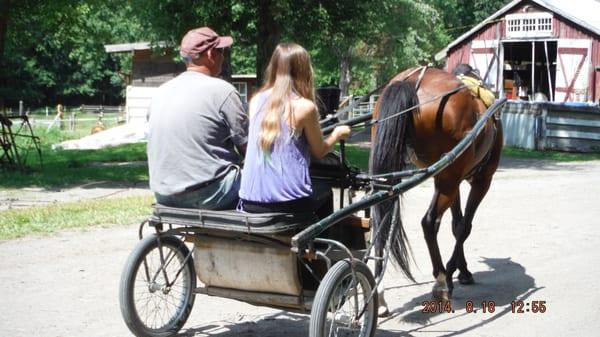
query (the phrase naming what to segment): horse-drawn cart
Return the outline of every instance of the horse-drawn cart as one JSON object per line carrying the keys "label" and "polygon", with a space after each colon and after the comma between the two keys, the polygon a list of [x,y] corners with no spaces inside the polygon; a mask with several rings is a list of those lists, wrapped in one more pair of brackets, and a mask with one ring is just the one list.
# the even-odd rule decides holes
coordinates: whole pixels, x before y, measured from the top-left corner
{"label": "horse-drawn cart", "polygon": [[[230,298],[254,304],[311,313],[309,336],[373,336],[377,327],[378,293],[377,289],[383,277],[392,245],[392,237],[399,231],[393,218],[399,215],[399,195],[445,169],[471,145],[494,113],[504,104],[505,100],[498,100],[484,113],[460,142],[432,165],[424,168],[376,175],[362,173],[346,164],[342,146],[340,159],[335,170],[322,170],[336,173],[324,178],[341,190],[366,190],[364,197],[343,207],[321,220],[313,214],[251,214],[234,211],[213,211],[171,208],[160,205],[154,205],[154,214],[141,224],[139,234],[141,240],[129,257],[123,272],[120,288],[120,301],[123,317],[130,330],[138,336],[173,336],[182,328],[190,314],[197,294]],[[368,209],[383,202],[392,202],[393,211],[388,213],[392,226],[386,230],[375,229],[364,239],[369,226],[364,220],[356,217],[357,212]],[[374,249],[374,243],[383,236],[386,244],[381,253]],[[379,266],[375,277],[366,264],[372,261]],[[143,232],[148,226],[154,229],[154,234],[144,236]],[[350,238],[343,233],[353,233],[361,239]],[[197,280],[202,281],[202,286],[197,286]]]}

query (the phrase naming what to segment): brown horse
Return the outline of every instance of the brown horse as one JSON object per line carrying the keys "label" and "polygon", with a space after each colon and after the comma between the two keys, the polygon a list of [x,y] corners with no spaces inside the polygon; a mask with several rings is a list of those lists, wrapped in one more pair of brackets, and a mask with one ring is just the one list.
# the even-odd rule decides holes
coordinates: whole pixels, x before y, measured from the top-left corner
{"label": "brown horse", "polygon": [[[486,108],[481,99],[474,94],[455,76],[445,71],[432,68],[413,68],[398,74],[385,89],[375,108],[373,119],[381,121],[374,128],[370,165],[371,174],[379,174],[402,170],[409,158],[417,167],[426,167],[439,160],[442,155],[450,151],[474,125]],[[489,189],[492,177],[498,166],[503,142],[502,126],[498,119],[491,118],[472,145],[451,164],[434,177],[435,191],[429,207],[421,223],[433,267],[434,284],[433,297],[447,301],[453,290],[452,276],[456,269],[460,271],[458,279],[461,284],[472,284],[474,280],[467,267],[463,246],[471,231],[473,218],[477,208]],[[400,209],[393,206],[394,200],[373,207],[372,214],[374,233],[380,226],[382,231],[375,241],[376,254],[381,257],[392,221],[397,221],[395,233],[392,233],[392,254],[406,275],[413,280],[409,267],[407,247],[400,217]],[[452,230],[456,243],[451,257],[444,268],[437,240],[437,235],[443,214],[450,207],[452,215]],[[461,209],[459,186],[463,180],[467,180],[471,187],[464,213]],[[380,274],[382,262],[377,262],[375,274]],[[397,113],[412,107],[417,107],[404,114]],[[380,303],[385,303],[380,290]],[[396,209],[396,216],[389,215]]]}

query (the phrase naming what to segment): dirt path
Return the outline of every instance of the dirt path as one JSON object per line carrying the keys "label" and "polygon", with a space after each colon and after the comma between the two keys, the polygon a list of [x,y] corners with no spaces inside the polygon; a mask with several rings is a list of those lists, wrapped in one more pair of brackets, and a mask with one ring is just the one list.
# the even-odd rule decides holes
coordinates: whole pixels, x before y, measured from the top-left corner
{"label": "dirt path", "polygon": [[65,202],[72,202],[89,199],[116,198],[137,195],[146,195],[150,194],[147,183],[131,183],[98,181],[69,187],[54,189],[37,188],[5,189],[0,189],[0,211],[8,209],[30,207]]}
{"label": "dirt path", "polygon": [[[410,191],[404,199],[404,216],[417,267],[413,268],[418,284],[410,284],[393,270],[389,270],[384,281],[393,316],[380,320],[377,336],[529,336],[595,336],[600,326],[600,293],[597,289],[600,272],[596,262],[600,260],[600,235],[598,229],[600,214],[600,161],[566,164],[542,161],[512,160],[503,162],[490,191],[474,221],[474,229],[466,245],[467,260],[477,282],[474,286],[457,286],[453,300],[454,313],[424,314],[422,302],[430,299],[431,279],[430,263],[419,224],[431,196],[432,182],[428,182]],[[137,241],[137,225],[122,227],[95,228],[83,231],[64,232],[44,238],[30,237],[0,243],[0,283],[5,289],[0,296],[0,336],[131,336],[120,316],[117,291],[122,266]],[[191,317],[181,334],[187,336],[252,337],[281,336],[292,337],[307,336],[308,316],[255,306],[235,301],[198,295]],[[511,302],[518,299],[526,301],[546,301],[547,312],[543,313],[511,313]],[[439,235],[443,258],[448,259],[452,242],[448,217],[445,218]],[[481,301],[495,302],[495,313],[482,313]],[[465,306],[468,300],[474,303],[478,313],[466,313]]]}

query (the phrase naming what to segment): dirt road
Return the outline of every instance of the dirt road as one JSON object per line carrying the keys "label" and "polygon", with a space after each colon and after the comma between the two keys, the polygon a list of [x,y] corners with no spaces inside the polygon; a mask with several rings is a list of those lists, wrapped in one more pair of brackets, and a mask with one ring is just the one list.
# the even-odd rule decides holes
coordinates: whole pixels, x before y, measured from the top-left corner
{"label": "dirt road", "polygon": [[[420,220],[431,197],[432,185],[429,181],[407,193],[404,203],[404,219],[414,252],[416,285],[408,282],[393,270],[389,270],[384,281],[393,316],[380,320],[377,336],[596,336],[600,326],[600,300],[599,283],[600,239],[600,161],[562,164],[542,161],[511,160],[503,162],[490,191],[474,221],[474,229],[465,247],[469,265],[477,283],[471,286],[457,286],[452,302],[454,313],[432,314],[422,313],[422,302],[429,300],[432,283],[429,259],[420,229]],[[12,337],[49,336],[131,336],[120,316],[117,291],[121,270],[129,253],[137,242],[136,225],[59,233],[45,238],[30,237],[0,243],[0,284],[4,289],[0,296],[0,336]],[[308,316],[199,295],[191,316],[181,334],[187,336],[253,336],[307,336]],[[542,313],[512,313],[511,302],[516,300],[531,304],[535,301],[545,301],[546,311]],[[439,233],[443,257],[449,258],[452,241],[448,215]],[[494,313],[482,312],[482,301],[495,304]],[[467,313],[465,307],[470,300],[477,312]],[[466,200],[466,184],[461,199]]]}

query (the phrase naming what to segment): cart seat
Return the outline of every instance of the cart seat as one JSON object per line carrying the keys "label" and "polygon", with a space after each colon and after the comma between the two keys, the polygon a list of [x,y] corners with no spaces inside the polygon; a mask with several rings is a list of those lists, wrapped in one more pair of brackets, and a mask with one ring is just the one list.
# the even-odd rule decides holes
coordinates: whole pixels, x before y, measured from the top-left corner
{"label": "cart seat", "polygon": [[151,220],[156,222],[176,225],[196,227],[224,231],[239,232],[250,234],[275,235],[298,231],[317,221],[317,219],[314,213],[300,213],[296,214],[284,213],[246,213],[235,210],[226,210],[218,211],[170,207],[159,204],[153,204],[154,211]]}

